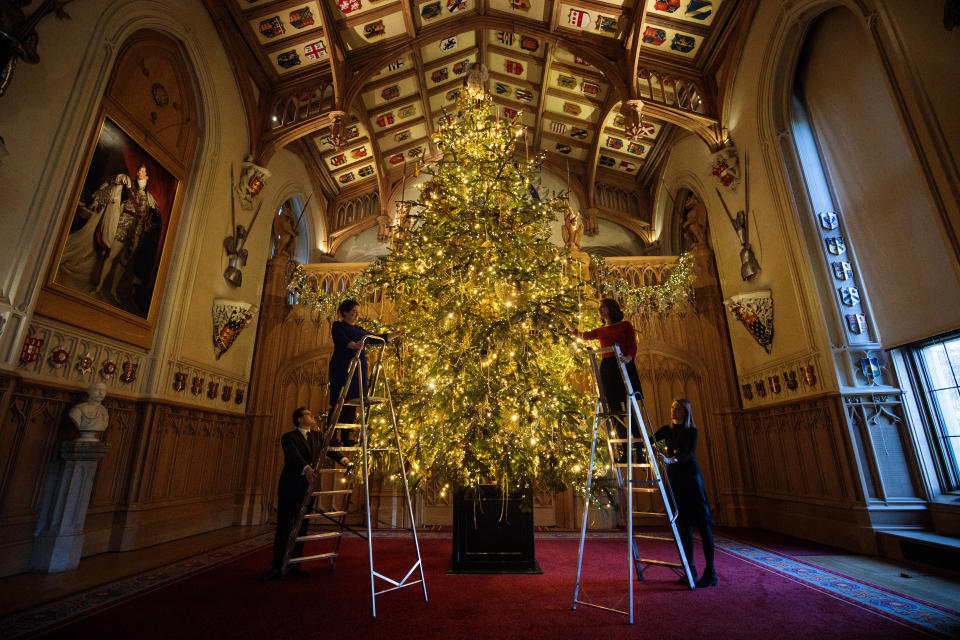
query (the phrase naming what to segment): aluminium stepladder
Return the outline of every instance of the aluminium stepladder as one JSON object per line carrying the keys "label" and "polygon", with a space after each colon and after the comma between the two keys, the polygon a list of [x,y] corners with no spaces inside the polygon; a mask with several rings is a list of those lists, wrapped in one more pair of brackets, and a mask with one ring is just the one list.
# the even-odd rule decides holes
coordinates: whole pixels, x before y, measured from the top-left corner
{"label": "aluminium stepladder", "polygon": [[[638,580],[643,580],[645,570],[650,566],[666,566],[685,578],[691,590],[695,588],[695,582],[682,546],[676,524],[677,513],[676,504],[668,480],[661,470],[641,413],[642,394],[633,388],[618,345],[588,351],[598,395],[594,420],[591,451],[577,564],[577,575],[572,608],[576,609],[579,604],[626,615],[631,625],[634,620],[634,571]],[[620,495],[620,503],[626,511],[628,606],[626,610],[605,606],[591,602],[581,584],[582,567],[598,433],[602,428],[605,432],[610,460],[616,460],[615,447],[626,447],[625,462],[614,462],[613,469]],[[599,363],[605,353],[616,357],[627,394],[627,411],[623,412],[606,405]],[[639,557],[638,540],[654,540],[674,543],[680,558],[680,563]],[[671,537],[634,533],[634,516],[645,517],[660,517],[666,519],[672,533]],[[659,493],[664,507],[664,512],[634,512],[634,492]],[[643,442],[643,453],[638,461],[634,461],[634,424]],[[617,432],[617,425],[625,427],[626,438],[621,438]],[[634,469],[644,470],[644,478],[634,478]]]}
{"label": "aluminium stepladder", "polygon": [[[361,349],[350,361],[346,381],[331,416],[318,459],[313,461],[316,472],[307,492],[287,544],[282,570],[285,576],[291,565],[323,560],[328,560],[333,571],[344,529],[366,539],[370,569],[370,586],[373,617],[376,617],[376,597],[385,593],[417,584],[422,584],[425,601],[428,601],[426,585],[409,488],[387,373],[383,363],[386,341],[377,335],[366,335],[364,341],[380,344],[377,357],[371,371],[369,386],[361,385],[361,395],[356,398],[346,398],[355,376],[362,376]],[[372,525],[370,505],[369,474],[371,453],[378,453],[397,460],[402,481],[416,556],[416,561],[400,580],[395,580],[376,571],[374,564]],[[356,480],[363,483],[365,501],[366,535],[355,531],[345,524],[353,488],[347,480],[347,469],[333,462],[326,454],[333,451],[360,453],[361,476]],[[368,439],[369,407],[374,404],[383,404],[388,410],[392,428],[392,441],[371,449]],[[293,553],[298,543],[307,543],[317,541],[334,541],[334,550],[293,557]],[[359,423],[339,423],[344,405],[357,407],[356,413]],[[332,529],[311,533],[308,528],[313,522],[331,525]],[[359,446],[345,442],[350,439],[349,433],[358,429],[360,433]],[[339,446],[332,444],[335,431],[341,433]],[[377,578],[391,585],[379,590],[376,583]],[[309,525],[305,536],[299,533],[305,520]],[[382,384],[382,396],[373,396],[378,384]],[[414,572],[419,570],[419,579],[415,579]]]}

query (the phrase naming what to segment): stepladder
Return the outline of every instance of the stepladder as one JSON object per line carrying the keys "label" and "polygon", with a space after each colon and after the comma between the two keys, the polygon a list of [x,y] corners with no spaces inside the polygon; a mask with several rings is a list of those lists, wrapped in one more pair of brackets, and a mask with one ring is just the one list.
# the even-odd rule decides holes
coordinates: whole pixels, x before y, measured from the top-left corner
{"label": "stepladder", "polygon": [[[428,597],[413,509],[395,410],[384,360],[386,339],[371,334],[364,337],[365,347],[376,351],[376,359],[365,380],[363,361],[366,349],[359,349],[350,362],[345,383],[331,411],[320,449],[313,463],[314,473],[286,546],[282,569],[285,576],[292,566],[325,560],[334,571],[344,535],[349,532],[365,540],[369,565],[372,614],[376,618],[377,597],[388,592],[421,584],[425,602]],[[378,571],[375,565],[373,516],[371,512],[370,487],[371,468],[376,460],[379,471],[401,480],[415,559],[403,577],[390,577]],[[362,485],[361,499],[364,525],[358,529],[348,525],[355,488]],[[373,418],[388,426],[378,430],[379,436],[374,438],[370,429]],[[352,416],[350,422],[341,422],[341,416]],[[359,389],[359,395],[351,396],[350,389]],[[355,377],[360,379],[360,385],[353,384]]]}
{"label": "stepladder", "polygon": [[[634,583],[646,579],[648,570],[654,567],[665,567],[691,589],[695,589],[695,579],[683,548],[677,525],[677,506],[665,469],[655,448],[653,437],[646,426],[649,422],[643,397],[638,385],[633,382],[617,344],[599,349],[588,349],[589,357],[597,391],[589,469],[587,479],[577,565],[577,575],[572,608],[582,605],[626,615],[630,624],[634,622]],[[584,579],[589,572],[584,573],[584,550],[591,507],[591,496],[596,482],[595,471],[598,455],[610,460],[606,480],[616,487],[618,508],[625,522],[626,561],[625,565],[626,591],[616,603],[605,605],[593,601],[584,588]],[[625,391],[625,405],[609,406],[601,368],[604,357],[613,358]],[[642,557],[641,551],[667,556],[672,549],[679,556],[677,560]],[[618,382],[607,377],[607,383]]]}

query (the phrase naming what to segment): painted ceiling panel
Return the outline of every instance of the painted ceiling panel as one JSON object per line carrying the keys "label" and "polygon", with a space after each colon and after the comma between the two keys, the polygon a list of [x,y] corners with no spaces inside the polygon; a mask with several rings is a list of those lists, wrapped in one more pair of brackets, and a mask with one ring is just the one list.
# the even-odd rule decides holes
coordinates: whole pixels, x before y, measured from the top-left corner
{"label": "painted ceiling panel", "polygon": [[476,45],[476,36],[474,31],[469,31],[457,34],[435,41],[429,43],[421,49],[421,54],[424,66],[459,51],[463,51],[471,48]]}
{"label": "painted ceiling panel", "polygon": [[419,144],[405,151],[394,152],[388,155],[385,162],[388,167],[397,167],[402,166],[404,162],[411,163],[417,162],[427,151],[427,144]]}
{"label": "painted ceiling panel", "polygon": [[710,25],[717,10],[721,4],[721,0],[706,1],[702,0],[646,0],[646,9],[651,15],[664,16],[677,20],[687,21],[691,23],[706,26]]}
{"label": "painted ceiling panel", "polygon": [[412,123],[410,127],[403,127],[396,131],[386,133],[379,138],[380,147],[385,151],[393,149],[419,139],[427,137],[426,125],[421,121],[417,123]]}
{"label": "painted ceiling panel", "polygon": [[300,71],[309,67],[315,66],[330,59],[325,39],[321,38],[303,44],[293,45],[278,52],[271,54],[270,58],[274,68],[280,75]]}
{"label": "painted ceiling panel", "polygon": [[505,55],[497,51],[489,51],[488,56],[488,66],[491,71],[503,74],[516,80],[523,80],[534,83],[539,83],[542,77],[543,68],[540,64],[521,55]]}
{"label": "painted ceiling panel", "polygon": [[589,149],[585,147],[572,145],[569,140],[544,135],[544,141],[543,148],[548,152],[566,158],[577,160],[582,162],[587,160],[589,153]]}
{"label": "painted ceiling panel", "polygon": [[495,79],[488,83],[490,92],[495,96],[514,101],[522,105],[536,105],[540,94],[536,91],[522,86],[497,79]]}
{"label": "painted ceiling panel", "polygon": [[429,0],[425,2],[414,4],[414,14],[417,27],[432,26],[457,17],[464,15],[464,12],[473,12],[476,8],[476,0]]}
{"label": "painted ceiling panel", "polygon": [[548,131],[560,139],[568,139],[577,142],[588,143],[592,142],[593,136],[587,123],[570,123],[567,118],[558,117],[554,114],[550,113],[544,113],[544,132]]}
{"label": "painted ceiling panel", "polygon": [[414,75],[409,75],[401,78],[397,78],[395,82],[382,85],[363,95],[364,104],[370,109],[390,103],[399,103],[402,99],[419,94],[419,85]]}
{"label": "painted ceiling panel", "polygon": [[489,0],[489,5],[490,9],[502,11],[522,18],[540,21],[545,21],[549,19],[547,11],[548,6],[550,6],[546,0]]}
{"label": "painted ceiling panel", "polygon": [[454,88],[443,90],[436,93],[431,93],[429,99],[430,110],[435,113],[441,111],[445,108],[449,109],[455,102],[460,91],[459,86]]}
{"label": "painted ceiling panel", "polygon": [[354,50],[378,44],[389,39],[406,33],[402,11],[397,11],[378,18],[373,19],[369,22],[360,21],[348,28],[341,30],[341,37],[347,50]]}
{"label": "painted ceiling panel", "polygon": [[334,176],[338,184],[342,187],[350,185],[356,181],[361,180],[375,176],[376,172],[372,164],[368,164],[363,166],[343,172]]}
{"label": "painted ceiling panel", "polygon": [[606,94],[606,87],[597,82],[592,76],[588,77],[572,74],[565,70],[561,70],[557,69],[550,72],[550,86],[571,94],[572,99],[581,96],[591,100],[603,101]]}
{"label": "painted ceiling panel", "polygon": [[572,66],[574,65],[581,66],[585,69],[593,69],[592,65],[584,59],[558,46],[554,51],[554,55],[557,60]]}
{"label": "painted ceiling panel", "polygon": [[398,106],[397,108],[377,113],[372,118],[372,127],[375,132],[382,131],[405,121],[410,121],[422,115],[419,98],[415,101]]}
{"label": "painted ceiling panel", "polygon": [[[616,38],[621,35],[620,9],[612,7],[607,11],[587,10],[581,7],[561,2],[560,9],[560,24],[568,28],[583,32],[610,38]],[[623,18],[624,28],[629,20]]]}
{"label": "painted ceiling panel", "polygon": [[414,67],[412,59],[409,54],[404,54],[392,60],[378,72],[372,76],[371,81],[375,81],[390,76],[405,72]]}
{"label": "painted ceiling panel", "polygon": [[345,18],[355,18],[392,3],[381,0],[376,2],[369,0],[330,0],[335,22]]}
{"label": "painted ceiling panel", "polygon": [[263,14],[249,20],[250,25],[257,37],[260,44],[272,44],[296,36],[311,32],[320,33],[322,29],[321,15],[315,0],[304,4],[297,5],[292,9],[279,9],[273,12]]}
{"label": "painted ceiling panel", "polygon": [[646,26],[642,39],[643,47],[689,58],[693,58],[696,54],[702,39],[697,36],[664,26]]}
{"label": "painted ceiling panel", "polygon": [[505,31],[492,31],[487,31],[488,36],[487,42],[495,46],[502,48],[508,48],[525,55],[535,56],[542,59],[546,48],[540,40],[534,37],[517,33]]}
{"label": "painted ceiling panel", "polygon": [[584,124],[591,123],[596,123],[600,116],[600,108],[596,104],[581,100],[564,98],[549,94],[546,98],[545,109],[550,112],[557,113],[562,113],[568,116],[579,118],[585,121]]}
{"label": "painted ceiling panel", "polygon": [[459,82],[466,73],[470,64],[476,61],[476,54],[472,53],[456,60],[436,67],[432,67],[425,70],[425,85],[430,88],[443,85],[451,81]]}
{"label": "painted ceiling panel", "polygon": [[[347,127],[346,132],[347,143],[359,139],[361,135],[365,136],[366,132],[360,123],[355,121]],[[335,150],[328,135],[324,134],[322,135],[314,136],[313,140],[318,150],[322,153]]]}

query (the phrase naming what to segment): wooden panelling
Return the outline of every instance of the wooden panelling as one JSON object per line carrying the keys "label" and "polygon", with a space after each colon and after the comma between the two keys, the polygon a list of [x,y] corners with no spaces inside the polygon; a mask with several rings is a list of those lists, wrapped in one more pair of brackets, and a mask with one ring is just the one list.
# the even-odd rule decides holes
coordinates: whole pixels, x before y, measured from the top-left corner
{"label": "wooden panelling", "polygon": [[[120,398],[108,398],[103,402],[109,412],[109,424],[103,438],[110,448],[98,468],[86,522],[84,556],[105,551],[137,548],[231,525],[242,480],[239,470],[250,442],[248,417]],[[76,438],[78,432],[64,416],[69,407],[85,399],[85,392],[55,388],[0,375],[0,404],[7,407],[0,419],[0,576],[26,571],[37,521],[43,509],[44,488],[56,459],[58,443]]]}

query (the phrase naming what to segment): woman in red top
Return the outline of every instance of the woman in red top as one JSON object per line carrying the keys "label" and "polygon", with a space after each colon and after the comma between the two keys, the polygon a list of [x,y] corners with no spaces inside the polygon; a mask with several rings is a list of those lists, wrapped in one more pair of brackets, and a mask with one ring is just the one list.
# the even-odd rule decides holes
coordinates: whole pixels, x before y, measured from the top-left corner
{"label": "woman in red top", "polygon": [[[621,360],[625,365],[634,393],[642,396],[640,383],[634,360],[637,350],[635,330],[630,322],[624,319],[624,315],[617,301],[611,298],[603,298],[599,304],[599,312],[603,325],[590,331],[581,332],[572,327],[566,319],[563,319],[576,337],[587,340],[599,340],[601,349],[616,344],[620,347]],[[620,368],[613,353],[605,353],[600,364],[600,381],[605,402],[609,411],[620,412],[626,411],[627,393]],[[626,438],[625,428],[619,425],[619,438]],[[639,439],[640,435],[634,420],[634,437]],[[624,462],[625,454],[624,447],[619,460]]]}

